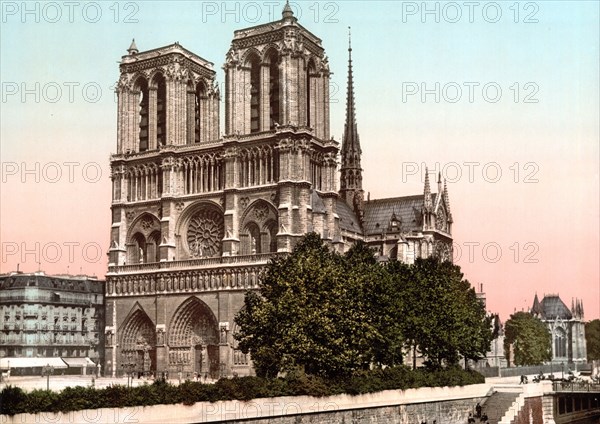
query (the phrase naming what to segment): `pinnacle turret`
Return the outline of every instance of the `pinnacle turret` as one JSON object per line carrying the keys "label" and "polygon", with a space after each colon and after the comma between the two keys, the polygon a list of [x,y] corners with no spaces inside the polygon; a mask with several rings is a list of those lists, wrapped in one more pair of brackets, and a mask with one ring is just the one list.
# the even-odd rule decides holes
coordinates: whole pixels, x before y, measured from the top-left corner
{"label": "pinnacle turret", "polygon": [[130,46],[127,50],[130,55],[133,55],[139,53],[139,51],[136,45],[135,40],[136,39],[132,39],[132,42]]}
{"label": "pinnacle turret", "polygon": [[426,171],[424,187],[424,203],[423,207],[425,212],[431,212],[433,209],[433,204],[431,195],[431,191],[428,168],[426,168]]}
{"label": "pinnacle turret", "polygon": [[289,0],[285,2],[286,3],[282,12],[282,15],[283,19],[295,19],[293,11],[289,3]]}
{"label": "pinnacle turret", "polygon": [[447,180],[444,180],[443,197],[444,202],[446,206],[448,215],[450,216],[451,214],[449,198],[447,183]]}

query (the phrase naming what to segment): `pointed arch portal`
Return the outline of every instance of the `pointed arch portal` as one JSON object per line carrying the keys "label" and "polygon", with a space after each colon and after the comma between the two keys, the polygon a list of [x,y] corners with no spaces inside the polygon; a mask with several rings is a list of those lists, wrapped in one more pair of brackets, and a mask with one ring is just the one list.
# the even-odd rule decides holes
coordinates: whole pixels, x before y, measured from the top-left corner
{"label": "pointed arch portal", "polygon": [[181,370],[185,372],[196,372],[200,374],[207,374],[216,377],[219,371],[219,336],[217,319],[211,310],[205,303],[194,297],[187,300],[176,311],[171,322],[168,339],[169,351],[169,368],[173,370]]}
{"label": "pointed arch portal", "polygon": [[121,333],[121,364],[124,372],[142,372],[146,374],[156,370],[156,335],[154,325],[146,313],[140,309],[136,309],[127,320]]}

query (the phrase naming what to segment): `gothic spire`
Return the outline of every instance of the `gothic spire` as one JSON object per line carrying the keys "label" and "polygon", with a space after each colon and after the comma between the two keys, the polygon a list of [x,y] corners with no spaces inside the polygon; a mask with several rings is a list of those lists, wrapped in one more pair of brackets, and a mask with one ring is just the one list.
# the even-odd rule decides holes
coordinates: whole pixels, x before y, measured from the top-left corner
{"label": "gothic spire", "polygon": [[424,210],[427,212],[431,212],[433,209],[433,204],[431,194],[431,190],[429,176],[428,168],[426,168],[426,171],[424,187]]}
{"label": "gothic spire", "polygon": [[342,197],[349,205],[354,206],[356,196],[363,193],[362,186],[361,150],[359,137],[357,129],[353,77],[351,35],[349,26],[348,69],[346,118],[341,153],[341,176],[340,193]]}
{"label": "gothic spire", "polygon": [[349,30],[348,65],[347,96],[346,118],[343,145],[343,149],[347,152],[351,151],[361,153],[359,138],[357,128],[355,106],[355,100],[353,78],[352,57],[351,34],[351,28],[348,27]]}
{"label": "gothic spire", "polygon": [[447,184],[447,180],[445,178],[444,182],[443,195],[443,199],[445,203],[447,210],[448,215],[451,215],[449,197]]}
{"label": "gothic spire", "polygon": [[541,315],[542,310],[541,309],[541,305],[538,298],[537,293],[535,293],[535,295],[531,312],[534,315]]}

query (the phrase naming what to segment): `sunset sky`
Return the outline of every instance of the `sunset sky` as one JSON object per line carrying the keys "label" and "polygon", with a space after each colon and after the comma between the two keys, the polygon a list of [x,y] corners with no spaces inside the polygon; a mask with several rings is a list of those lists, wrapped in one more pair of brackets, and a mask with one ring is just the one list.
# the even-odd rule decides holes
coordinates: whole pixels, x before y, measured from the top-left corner
{"label": "sunset sky", "polygon": [[[487,294],[487,308],[506,320],[513,311],[530,308],[534,295],[558,293],[569,307],[573,297],[583,299],[586,320],[600,318],[599,231],[599,3],[594,1],[488,2],[412,2],[305,1],[290,3],[301,24],[321,38],[332,68],[331,125],[333,137],[341,141],[345,110],[348,26],[352,27],[353,58],[358,126],[363,151],[364,187],[372,199],[422,193],[425,167],[447,178],[454,225],[455,259],[469,281]],[[0,234],[2,249],[0,272],[44,270],[48,273],[94,274],[104,278],[110,227],[110,154],[116,150],[116,100],[113,87],[119,76],[118,63],[134,37],[140,52],[177,42],[214,64],[220,85],[225,81],[221,67],[235,30],[280,19],[284,2],[254,2],[23,2],[2,1],[0,29],[0,127],[2,164]]]}

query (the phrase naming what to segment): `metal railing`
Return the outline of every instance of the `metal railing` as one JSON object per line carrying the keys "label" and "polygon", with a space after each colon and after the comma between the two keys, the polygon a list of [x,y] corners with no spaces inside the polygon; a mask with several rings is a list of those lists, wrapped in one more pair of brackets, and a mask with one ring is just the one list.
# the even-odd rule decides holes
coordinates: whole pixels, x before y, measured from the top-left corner
{"label": "metal railing", "polygon": [[596,383],[588,381],[553,381],[553,392],[595,392],[600,393],[600,383]]}

